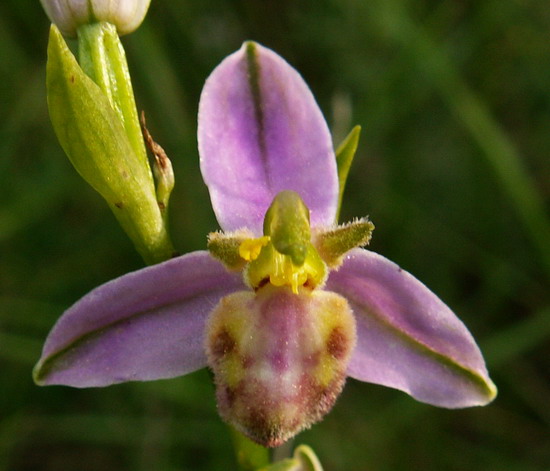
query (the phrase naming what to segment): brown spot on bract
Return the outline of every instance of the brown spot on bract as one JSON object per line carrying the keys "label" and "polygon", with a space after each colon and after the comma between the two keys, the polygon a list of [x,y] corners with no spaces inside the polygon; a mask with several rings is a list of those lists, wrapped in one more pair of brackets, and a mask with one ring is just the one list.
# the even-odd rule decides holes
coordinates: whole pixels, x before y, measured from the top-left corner
{"label": "brown spot on bract", "polygon": [[327,344],[327,350],[330,355],[339,360],[343,359],[345,357],[349,347],[349,340],[341,328],[342,327],[335,327],[331,332],[328,339]]}
{"label": "brown spot on bract", "polygon": [[122,202],[115,202],[114,204],[117,208],[122,209],[124,205],[123,204]]}
{"label": "brown spot on bract", "polygon": [[216,359],[219,359],[231,352],[235,349],[236,345],[235,341],[232,337],[227,330],[223,329],[214,336],[211,343],[211,349],[212,353]]}
{"label": "brown spot on bract", "polygon": [[70,77],[70,82],[73,83],[75,82],[75,77],[76,76],[72,75]]}

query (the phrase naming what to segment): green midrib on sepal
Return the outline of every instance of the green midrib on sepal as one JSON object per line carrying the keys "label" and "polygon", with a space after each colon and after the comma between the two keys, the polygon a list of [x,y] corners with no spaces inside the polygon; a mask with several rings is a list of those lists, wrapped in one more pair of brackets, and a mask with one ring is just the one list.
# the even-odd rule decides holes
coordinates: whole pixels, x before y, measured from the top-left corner
{"label": "green midrib on sepal", "polygon": [[244,45],[246,49],[246,54],[248,78],[248,82],[254,108],[255,122],[257,129],[257,135],[260,157],[264,173],[266,187],[271,190],[272,185],[268,163],[269,157],[267,153],[265,121],[264,116],[264,109],[262,93],[260,82],[261,78],[260,73],[260,65],[255,42],[251,41],[246,41]]}
{"label": "green midrib on sepal", "polygon": [[488,378],[486,379],[474,371],[449,357],[438,352],[423,343],[419,340],[407,334],[385,319],[375,315],[365,304],[352,295],[342,292],[351,303],[361,307],[362,310],[376,319],[376,322],[392,333],[401,340],[407,344],[415,351],[433,359],[438,363],[466,378],[480,391],[482,396],[486,398],[486,402],[478,405],[483,405],[492,401],[497,396],[497,389],[493,382]]}
{"label": "green midrib on sepal", "polygon": [[[57,361],[63,361],[63,356],[70,352],[71,350],[75,350],[107,332],[119,328],[131,320],[135,321],[143,317],[150,315],[154,315],[149,309],[138,312],[88,331],[74,338],[56,351],[44,358],[40,359],[33,369],[32,377],[35,383],[41,386],[49,384],[44,380],[55,367]],[[175,303],[166,303],[156,307],[156,310],[168,309]],[[186,301],[191,302],[193,298],[202,296],[202,294],[186,297]],[[129,381],[121,378],[120,382]]]}

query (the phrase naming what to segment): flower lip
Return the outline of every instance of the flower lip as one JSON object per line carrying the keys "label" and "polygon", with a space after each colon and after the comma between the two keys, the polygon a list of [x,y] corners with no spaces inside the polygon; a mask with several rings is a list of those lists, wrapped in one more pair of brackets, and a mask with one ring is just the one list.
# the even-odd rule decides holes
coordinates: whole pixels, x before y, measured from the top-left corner
{"label": "flower lip", "polygon": [[257,292],[238,292],[223,298],[210,315],[206,327],[206,348],[209,366],[214,370],[219,411],[222,417],[256,442],[269,447],[278,446],[295,434],[319,420],[331,409],[344,384],[346,367],[356,341],[354,317],[345,299],[337,294],[320,290],[312,291],[302,288],[297,295],[287,288],[269,285]]}

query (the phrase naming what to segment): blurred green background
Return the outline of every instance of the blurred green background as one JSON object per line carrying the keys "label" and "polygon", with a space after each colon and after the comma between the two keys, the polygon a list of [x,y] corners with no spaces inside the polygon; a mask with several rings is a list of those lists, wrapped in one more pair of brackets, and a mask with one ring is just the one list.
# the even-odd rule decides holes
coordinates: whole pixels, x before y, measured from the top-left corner
{"label": "blurred green background", "polygon": [[[313,445],[328,471],[477,470],[546,471],[550,468],[550,235],[548,214],[550,181],[550,10],[547,0],[196,0],[153,0],[148,17],[138,32],[124,38],[139,107],[147,112],[149,129],[174,162],[177,186],[172,198],[171,216],[174,240],[181,252],[204,248],[207,233],[218,228],[199,172],[196,145],[196,112],[201,85],[212,69],[246,39],[254,39],[276,50],[300,71],[315,93],[338,143],[354,123],[362,125],[363,134],[348,185],[341,219],[368,214],[377,226],[371,246],[420,278],[460,315],[480,343],[500,396],[487,408],[448,411],[420,404],[399,392],[350,380],[340,400],[326,419],[298,437],[297,442]],[[30,375],[45,336],[62,311],[95,286],[143,265],[105,204],[75,173],[56,141],[48,119],[45,94],[45,57],[49,23],[38,1],[3,0],[0,9],[0,470],[140,471],[234,470],[231,441],[216,413],[213,389],[206,371],[169,381],[129,384],[94,390],[34,386]]]}

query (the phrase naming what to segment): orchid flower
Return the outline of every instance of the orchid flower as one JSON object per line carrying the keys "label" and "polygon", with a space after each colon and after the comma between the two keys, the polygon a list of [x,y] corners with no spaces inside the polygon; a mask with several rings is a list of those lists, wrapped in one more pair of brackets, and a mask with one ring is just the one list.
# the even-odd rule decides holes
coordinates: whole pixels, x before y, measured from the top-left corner
{"label": "orchid flower", "polygon": [[331,409],[347,377],[403,390],[417,400],[442,407],[457,408],[488,404],[497,392],[488,375],[482,355],[469,331],[447,306],[421,282],[389,260],[363,248],[374,226],[365,218],[340,226],[336,225],[340,187],[337,164],[327,124],[308,87],[299,74],[276,53],[250,41],[239,50],[225,59],[206,80],[199,106],[198,140],[202,175],[208,187],[215,214],[223,232],[210,233],[208,251],[197,251],[123,276],[94,289],[64,313],[50,333],[34,373],[37,384],[97,387],[128,381],[140,381],[176,377],[209,366],[214,374],[220,416],[250,438],[264,446],[277,446],[321,418]]}

